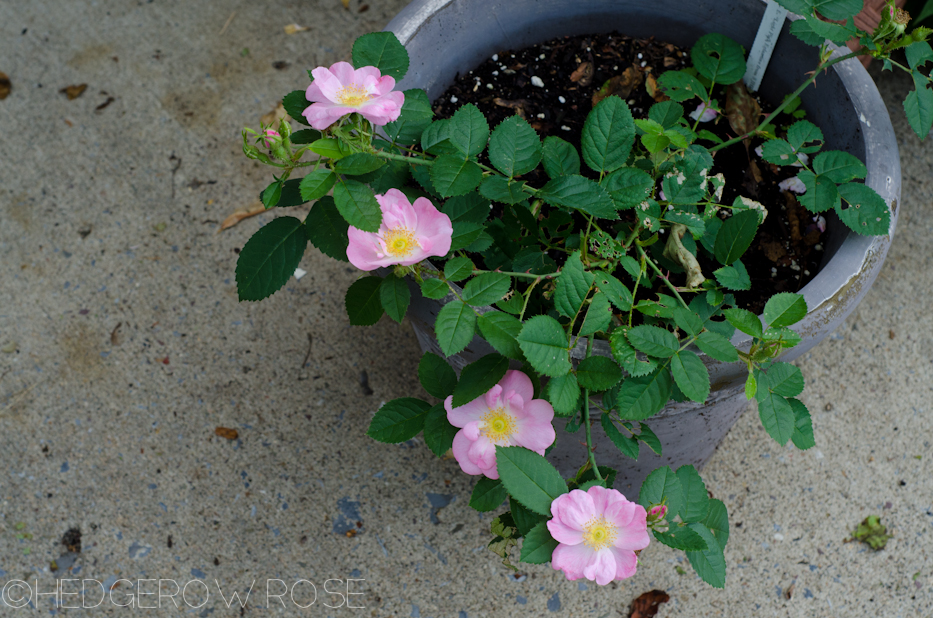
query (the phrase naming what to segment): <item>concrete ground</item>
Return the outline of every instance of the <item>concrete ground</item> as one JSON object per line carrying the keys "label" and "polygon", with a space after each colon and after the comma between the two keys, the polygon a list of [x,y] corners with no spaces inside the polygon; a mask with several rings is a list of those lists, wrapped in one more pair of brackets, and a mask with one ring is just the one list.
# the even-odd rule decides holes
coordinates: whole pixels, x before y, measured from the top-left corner
{"label": "concrete ground", "polygon": [[[645,591],[662,588],[672,596],[658,616],[912,617],[933,615],[933,505],[931,384],[933,256],[933,143],[921,144],[907,127],[899,103],[909,83],[900,76],[875,74],[890,105],[901,148],[904,184],[900,226],[884,271],[855,314],[802,361],[818,446],[806,452],[780,448],[762,431],[754,408],[741,419],[703,473],[711,490],[728,504],[732,525],[725,592],[705,586],[675,552],[653,542],[635,578],[607,587],[569,582],[545,565],[527,567],[515,578],[484,549],[490,519],[467,507],[472,481],[451,461],[438,462],[420,442],[390,447],[364,436],[370,417],[382,401],[417,392],[418,347],[409,327],[384,320],[371,329],[348,326],[342,294],[358,273],[309,249],[301,265],[309,274],[261,304],[238,304],[234,284],[236,253],[254,231],[278,213],[264,214],[217,235],[219,220],[253,201],[270,176],[240,153],[239,130],[272,109],[283,94],[306,83],[305,69],[345,58],[356,35],[383,27],[405,1],[351,0],[347,11],[338,0],[71,2],[11,0],[0,4],[0,71],[9,74],[14,90],[0,105],[0,581],[16,599],[16,579],[50,592],[61,578],[99,580],[114,593],[88,615],[126,615],[127,593],[164,591],[187,585],[184,612],[201,616],[280,615],[453,616],[628,616],[629,602]],[[895,536],[880,553],[846,540],[860,520],[877,513]],[[236,589],[242,597],[256,580],[245,611],[225,603]],[[59,89],[86,82],[84,95],[69,101]],[[352,579],[349,609],[336,579]],[[217,426],[237,430],[234,441],[215,436]],[[282,29],[293,22],[312,29],[289,36]],[[166,597],[152,615],[175,615]],[[143,608],[158,605],[158,596],[143,596]],[[267,599],[287,585],[295,595]],[[43,614],[52,606],[48,595],[37,603]],[[87,605],[101,595],[91,581]],[[0,604],[0,617],[22,614]]]}

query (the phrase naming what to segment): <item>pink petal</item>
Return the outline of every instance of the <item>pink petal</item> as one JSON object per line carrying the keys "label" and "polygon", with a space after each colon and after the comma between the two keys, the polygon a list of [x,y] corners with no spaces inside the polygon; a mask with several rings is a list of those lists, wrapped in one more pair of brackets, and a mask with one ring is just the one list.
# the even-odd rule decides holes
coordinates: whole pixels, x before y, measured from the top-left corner
{"label": "pink petal", "polygon": [[469,423],[480,420],[489,410],[482,397],[476,399],[462,406],[455,408],[452,407],[452,396],[448,396],[445,400],[444,404],[448,420],[455,427],[463,428]]}
{"label": "pink petal", "polygon": [[463,431],[459,431],[454,438],[452,446],[452,453],[463,471],[467,474],[474,475],[482,474],[482,470],[469,459],[468,452],[473,442],[465,436]]}
{"label": "pink petal", "polygon": [[487,471],[491,468],[495,469],[496,463],[496,456],[495,445],[484,436],[480,436],[477,440],[472,443],[468,451],[468,456],[471,462],[484,471],[487,476],[489,476]]}
{"label": "pink petal", "polygon": [[[517,429],[514,437],[517,445],[522,446],[543,455],[545,450],[553,443],[556,437],[555,431],[550,421],[540,422],[533,418],[519,418],[517,422]],[[533,400],[525,405],[525,412],[530,407],[546,406],[550,409],[550,404],[542,400]]]}
{"label": "pink petal", "polygon": [[606,585],[614,579],[616,574],[617,568],[615,556],[611,550],[607,548],[596,552],[595,559],[590,562],[584,570],[584,575],[587,579],[594,580],[600,585]]}
{"label": "pink petal", "polygon": [[[357,83],[356,78],[356,71],[350,63],[343,61],[332,64],[329,70],[340,83],[342,87],[353,85],[353,84],[362,85],[362,83]],[[317,79],[316,74],[314,79]]]}
{"label": "pink petal", "polygon": [[553,553],[551,561],[552,567],[556,570],[561,570],[567,579],[572,581],[584,577],[584,571],[590,564],[596,560],[596,552],[582,543],[577,545],[559,544]]}
{"label": "pink petal", "polygon": [[404,93],[395,91],[382,96],[371,99],[365,102],[356,110],[374,125],[381,126],[398,119],[404,100]]}
{"label": "pink petal", "polygon": [[364,271],[370,271],[385,265],[386,257],[379,258],[378,252],[381,248],[379,244],[377,235],[374,233],[366,232],[351,226],[348,229],[348,237],[349,243],[347,249],[347,256],[350,263],[357,268]]}
{"label": "pink petal", "polygon": [[619,580],[628,578],[635,575],[637,568],[637,557],[633,551],[620,549],[614,547],[609,549],[612,553],[615,559],[616,570],[614,579]]}
{"label": "pink petal", "polygon": [[[362,86],[368,82],[375,83],[382,78],[381,72],[375,66],[366,66],[355,70],[352,81],[357,84]],[[393,81],[393,87],[394,85],[394,79]]]}
{"label": "pink petal", "polygon": [[564,524],[572,528],[583,530],[586,524],[595,515],[595,508],[591,497],[586,493],[580,490],[576,489],[568,493],[558,497],[552,504],[552,513]]}
{"label": "pink petal", "polygon": [[488,409],[492,410],[498,408],[502,404],[501,399],[502,388],[500,384],[495,384],[483,397],[483,398]]}
{"label": "pink petal", "polygon": [[[318,91],[329,101],[335,103],[337,102],[337,93],[344,85],[331,71],[324,67],[318,67],[312,70],[312,76],[314,79],[311,86],[317,86]],[[306,97],[309,95],[310,87],[306,92]]]}
{"label": "pink petal", "polygon": [[604,516],[605,514],[609,499],[613,491],[604,487],[596,485],[588,489],[587,494],[593,499],[595,514],[599,516]]}
{"label": "pink petal", "polygon": [[499,383],[505,392],[511,391],[516,393],[525,401],[532,401],[534,394],[533,386],[530,378],[523,372],[516,370],[509,370]]}
{"label": "pink petal", "polygon": [[333,102],[321,92],[320,88],[316,82],[312,82],[306,90],[306,99],[311,102]]}
{"label": "pink petal", "polygon": [[558,519],[554,518],[547,521],[547,526],[552,537],[560,543],[570,545],[577,545],[583,543],[583,531],[574,529],[562,524]]}
{"label": "pink petal", "polygon": [[302,113],[313,128],[320,131],[326,129],[342,117],[352,112],[351,109],[330,103],[323,102],[321,103],[314,103],[305,109]]}
{"label": "pink petal", "polygon": [[432,256],[444,256],[450,249],[452,233],[452,224],[450,218],[435,207],[431,201],[426,198],[417,198],[412,206],[417,218],[417,225],[416,234],[419,238],[423,238],[426,242],[422,242],[422,247]]}

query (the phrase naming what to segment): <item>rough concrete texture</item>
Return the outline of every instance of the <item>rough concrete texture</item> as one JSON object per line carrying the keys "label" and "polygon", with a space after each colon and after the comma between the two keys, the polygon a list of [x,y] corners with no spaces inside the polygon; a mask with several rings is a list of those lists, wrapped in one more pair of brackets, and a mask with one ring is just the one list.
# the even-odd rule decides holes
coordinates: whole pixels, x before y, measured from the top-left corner
{"label": "rough concrete texture", "polygon": [[[731,534],[725,592],[705,586],[681,559],[682,555],[653,543],[634,579],[608,586],[569,582],[545,565],[524,568],[515,578],[485,548],[490,520],[467,507],[472,481],[451,461],[438,462],[417,439],[399,446],[377,444],[363,435],[381,401],[419,392],[415,371],[420,352],[408,326],[384,320],[372,328],[349,327],[343,306],[343,293],[358,273],[310,250],[301,264],[310,274],[260,304],[238,304],[233,281],[236,252],[255,230],[279,213],[267,213],[217,235],[218,221],[249,203],[270,178],[240,153],[238,130],[273,108],[280,95],[303,85],[307,68],[346,57],[356,35],[383,27],[405,2],[368,0],[369,10],[352,0],[189,3],[176,0],[0,3],[0,69],[11,77],[13,93],[0,103],[0,582],[37,579],[43,593],[55,587],[55,577],[90,578],[110,585],[120,577],[133,581],[145,593],[197,580],[209,586],[209,601],[198,609],[185,608],[188,615],[628,616],[628,605],[640,593],[656,588],[670,592],[658,616],[930,617],[933,608],[932,317],[926,307],[933,287],[933,144],[921,144],[909,131],[899,105],[909,80],[874,70],[895,122],[904,170],[902,215],[896,241],[883,272],[862,304],[837,332],[799,363],[809,381],[803,398],[813,412],[818,447],[802,452],[780,448],[764,433],[753,409],[736,426],[702,474],[730,510]],[[869,514],[880,514],[895,536],[882,552],[846,540],[859,521]],[[317,602],[306,611],[285,596],[286,609],[264,595],[304,578],[318,586]],[[330,609],[342,598],[324,593],[325,579],[355,578],[352,606]],[[220,598],[257,581],[244,612]],[[68,551],[60,542],[73,526],[83,533],[80,554]],[[87,615],[127,615],[108,600]],[[72,102],[57,91],[71,84],[89,84]],[[186,599],[195,606],[204,599],[203,587],[189,585]],[[114,603],[126,603],[130,582],[114,587]],[[309,584],[299,584],[294,599],[305,605],[311,598]],[[287,37],[282,26],[296,22],[312,29]],[[235,441],[215,436],[216,426],[237,429]],[[144,607],[157,605],[157,596],[142,597]],[[48,597],[39,600],[41,614],[51,607]],[[0,605],[2,616],[22,614]]]}

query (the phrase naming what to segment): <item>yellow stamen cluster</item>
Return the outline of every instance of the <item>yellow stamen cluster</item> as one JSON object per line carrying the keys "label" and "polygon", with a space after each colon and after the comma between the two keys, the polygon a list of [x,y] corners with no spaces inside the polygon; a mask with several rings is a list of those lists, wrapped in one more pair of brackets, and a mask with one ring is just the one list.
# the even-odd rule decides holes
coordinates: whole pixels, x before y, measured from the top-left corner
{"label": "yellow stamen cluster", "polygon": [[615,525],[608,521],[603,517],[594,517],[587,522],[583,536],[583,544],[597,551],[612,546],[617,536],[617,529]]}
{"label": "yellow stamen cluster", "polygon": [[385,232],[382,238],[387,252],[394,257],[406,257],[410,255],[415,248],[420,246],[414,236],[413,232],[403,227],[398,227]]}
{"label": "yellow stamen cluster", "polygon": [[342,105],[353,107],[357,107],[372,97],[368,92],[366,88],[352,84],[339,89],[336,94],[337,102]]}
{"label": "yellow stamen cluster", "polygon": [[507,441],[510,436],[515,432],[516,428],[515,419],[501,407],[491,410],[480,419],[484,425],[482,430],[483,434],[487,436],[491,442],[498,443]]}

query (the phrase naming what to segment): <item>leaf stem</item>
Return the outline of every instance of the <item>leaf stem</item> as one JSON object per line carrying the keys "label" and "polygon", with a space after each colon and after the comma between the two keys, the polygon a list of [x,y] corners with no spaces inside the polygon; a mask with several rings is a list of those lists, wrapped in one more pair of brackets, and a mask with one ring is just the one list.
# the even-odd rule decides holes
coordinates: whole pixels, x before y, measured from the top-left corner
{"label": "leaf stem", "polygon": [[675,296],[682,304],[685,308],[689,308],[688,305],[681,296],[676,286],[675,287],[646,253],[642,247],[637,246],[638,251],[655,272],[665,283],[668,288],[673,292]]}
{"label": "leaf stem", "polygon": [[[584,388],[582,392],[583,394],[583,420],[585,431],[585,437],[588,454],[588,458],[597,480],[602,482],[603,480],[597,465],[593,448],[589,412],[589,390]],[[586,358],[590,356],[592,341],[592,336],[587,336]]]}

